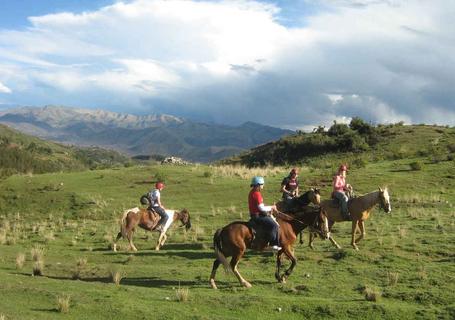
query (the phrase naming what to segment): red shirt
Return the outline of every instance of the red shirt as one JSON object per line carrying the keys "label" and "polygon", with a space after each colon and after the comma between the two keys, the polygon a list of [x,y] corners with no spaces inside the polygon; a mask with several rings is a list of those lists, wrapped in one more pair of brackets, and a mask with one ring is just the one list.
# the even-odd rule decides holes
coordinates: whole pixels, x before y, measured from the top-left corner
{"label": "red shirt", "polygon": [[249,194],[248,199],[249,207],[249,211],[251,216],[256,216],[260,214],[259,204],[263,203],[263,198],[260,192],[253,189],[252,189]]}

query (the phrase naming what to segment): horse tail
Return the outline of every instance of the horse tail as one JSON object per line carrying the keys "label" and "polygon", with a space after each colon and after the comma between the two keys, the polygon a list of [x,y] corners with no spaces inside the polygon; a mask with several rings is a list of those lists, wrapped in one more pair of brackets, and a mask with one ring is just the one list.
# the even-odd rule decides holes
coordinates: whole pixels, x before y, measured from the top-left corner
{"label": "horse tail", "polygon": [[137,213],[139,210],[140,209],[136,207],[134,208],[125,210],[122,215],[121,222],[120,221],[121,229],[121,233],[123,238],[126,238],[127,232],[127,217],[130,212],[132,212]]}
{"label": "horse tail", "polygon": [[223,229],[218,229],[215,233],[213,239],[214,248],[215,254],[217,258],[223,265],[226,272],[227,274],[230,270],[230,266],[225,256],[222,251],[222,247],[221,234]]}

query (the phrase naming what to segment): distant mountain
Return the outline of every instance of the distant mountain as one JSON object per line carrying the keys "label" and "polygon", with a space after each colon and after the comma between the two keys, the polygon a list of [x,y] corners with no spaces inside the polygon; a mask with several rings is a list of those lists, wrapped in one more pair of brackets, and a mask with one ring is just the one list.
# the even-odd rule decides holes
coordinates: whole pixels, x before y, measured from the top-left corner
{"label": "distant mountain", "polygon": [[128,164],[129,158],[115,151],[102,149],[95,147],[81,147],[67,146],[40,139],[17,131],[4,125],[0,125],[0,178],[4,177],[17,173],[39,173],[81,170],[92,168],[107,167]]}
{"label": "distant mountain", "polygon": [[98,110],[79,109],[56,106],[47,106],[42,108],[22,107],[0,112],[0,122],[26,133],[47,139],[64,143],[86,146],[93,145],[110,148],[132,155],[175,155],[191,161],[208,162],[224,158],[241,152],[255,146],[278,139],[293,132],[289,130],[285,130],[248,122],[238,126],[199,123],[169,115],[149,115],[141,116]]}

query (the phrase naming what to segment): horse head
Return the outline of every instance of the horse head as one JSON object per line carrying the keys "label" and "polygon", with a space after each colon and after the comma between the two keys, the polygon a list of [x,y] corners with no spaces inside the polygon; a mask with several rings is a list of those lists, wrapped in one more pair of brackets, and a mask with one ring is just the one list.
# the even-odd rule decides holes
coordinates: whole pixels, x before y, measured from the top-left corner
{"label": "horse head", "polygon": [[183,208],[179,213],[179,220],[180,220],[182,224],[187,230],[191,228],[191,222],[189,212],[186,208]]}
{"label": "horse head", "polygon": [[330,233],[329,222],[328,218],[326,214],[322,208],[320,208],[317,216],[316,217],[312,227],[312,230],[319,234],[320,237],[324,239],[329,239],[330,237]]}
{"label": "horse head", "polygon": [[389,193],[387,187],[383,189],[379,187],[379,198],[380,208],[382,208],[385,212],[386,213],[390,213],[391,211],[391,206]]}
{"label": "horse head", "polygon": [[309,203],[313,203],[315,205],[319,205],[320,203],[320,194],[319,189],[311,188],[310,190],[304,193],[304,194],[297,198],[299,205],[303,207],[303,206],[307,206]]}

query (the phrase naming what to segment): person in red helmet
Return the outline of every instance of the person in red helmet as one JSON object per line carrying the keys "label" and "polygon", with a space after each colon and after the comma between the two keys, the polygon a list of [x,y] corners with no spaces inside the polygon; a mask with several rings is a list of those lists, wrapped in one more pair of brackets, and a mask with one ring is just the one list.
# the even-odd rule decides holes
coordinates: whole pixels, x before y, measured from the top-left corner
{"label": "person in red helmet", "polygon": [[347,166],[343,164],[339,167],[337,174],[333,177],[333,188],[332,197],[339,200],[341,205],[341,212],[345,220],[351,220],[350,214],[348,208],[348,201],[349,199],[346,193],[348,192],[351,187],[350,185],[346,183]]}
{"label": "person in red helmet", "polygon": [[149,195],[150,203],[150,208],[158,214],[160,215],[160,219],[156,227],[155,228],[156,230],[161,231],[168,219],[168,215],[166,214],[165,209],[161,202],[161,190],[163,190],[165,186],[163,182],[157,182],[155,185],[155,189],[151,191],[150,191]]}

